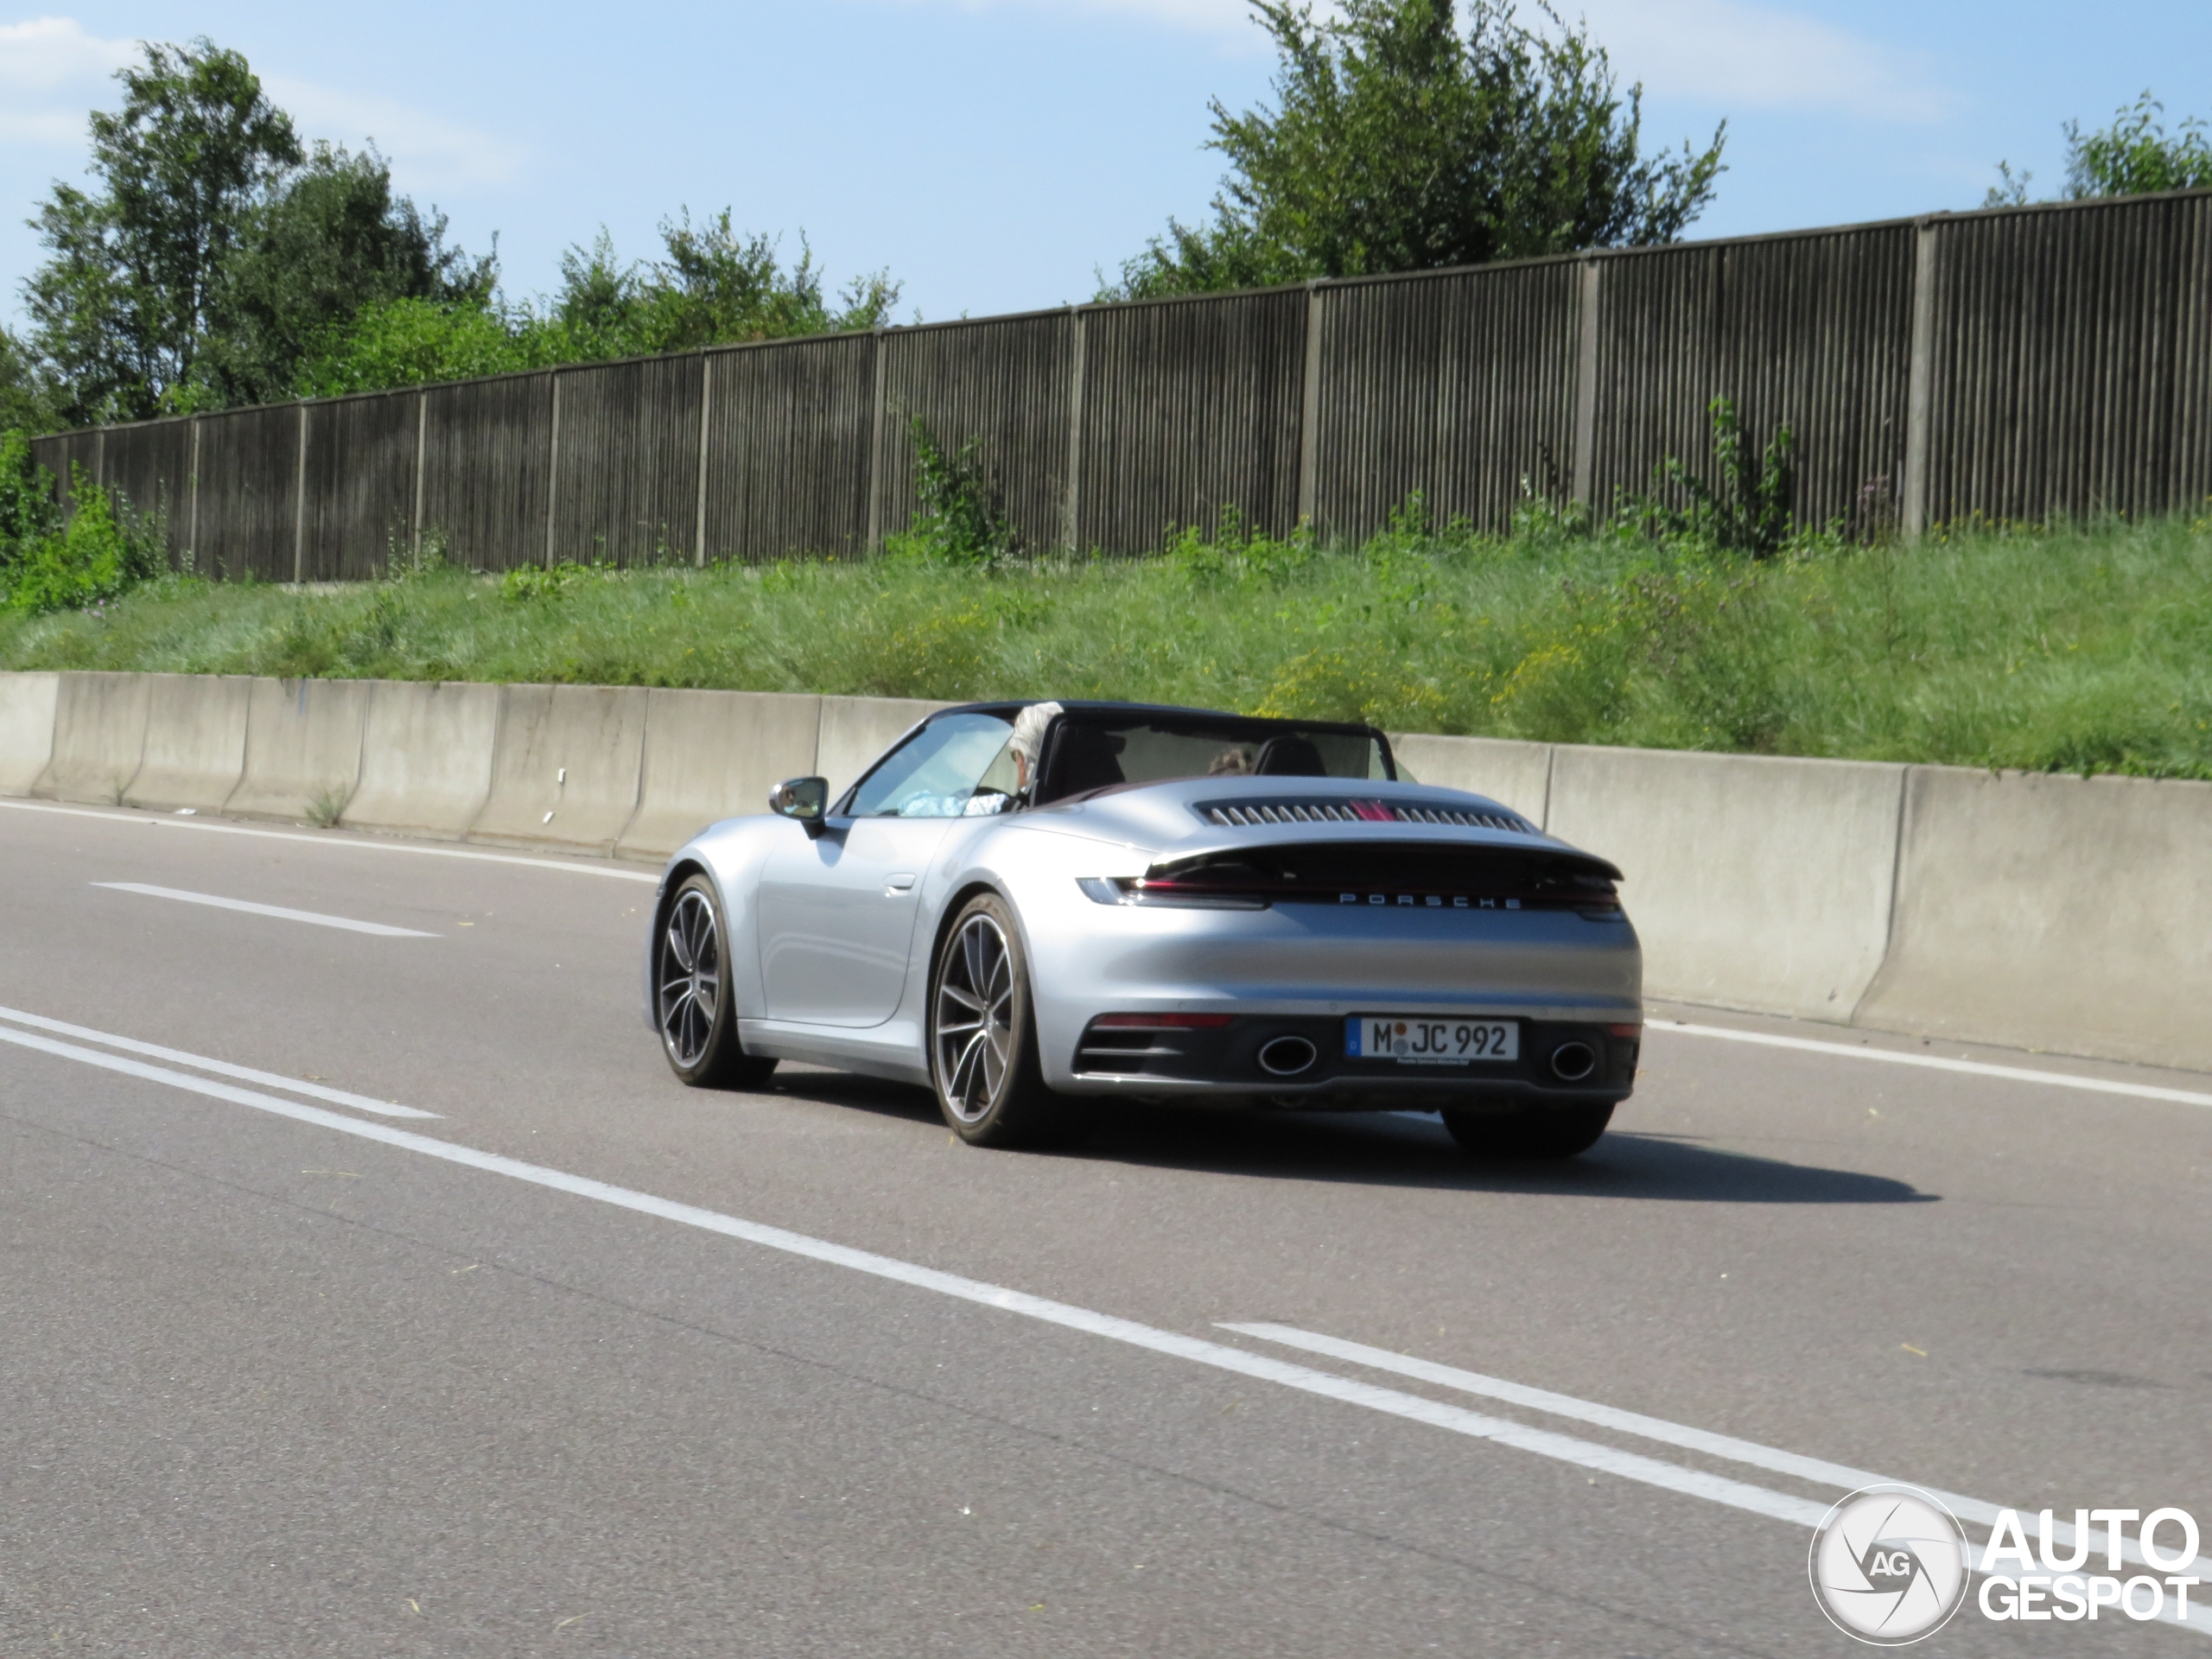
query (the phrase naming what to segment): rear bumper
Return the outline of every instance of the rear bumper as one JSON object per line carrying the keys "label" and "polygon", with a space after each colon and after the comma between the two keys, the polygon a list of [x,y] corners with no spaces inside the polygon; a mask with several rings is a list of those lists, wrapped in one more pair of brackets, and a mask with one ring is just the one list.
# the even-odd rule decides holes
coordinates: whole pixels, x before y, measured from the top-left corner
{"label": "rear bumper", "polygon": [[[1085,1032],[1065,1076],[1053,1078],[1054,1087],[1079,1095],[1141,1096],[1331,1110],[1410,1109],[1439,1104],[1617,1103],[1632,1093],[1640,1049],[1640,1037],[1615,1035],[1610,1024],[1580,1020],[1522,1020],[1520,1058],[1514,1061],[1422,1065],[1346,1058],[1341,1015],[1249,1014],[1235,1015],[1225,1027]],[[1262,1052],[1285,1039],[1301,1039],[1314,1050],[1312,1064],[1287,1077],[1264,1065]],[[1575,1061],[1573,1045],[1587,1048],[1593,1061],[1586,1075],[1561,1077],[1554,1056]]]}

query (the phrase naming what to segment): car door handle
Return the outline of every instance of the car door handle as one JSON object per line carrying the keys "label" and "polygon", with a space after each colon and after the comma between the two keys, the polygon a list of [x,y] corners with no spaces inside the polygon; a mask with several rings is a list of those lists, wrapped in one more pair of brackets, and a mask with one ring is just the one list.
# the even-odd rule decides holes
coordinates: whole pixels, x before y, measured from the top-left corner
{"label": "car door handle", "polygon": [[911,891],[915,886],[917,876],[914,873],[895,873],[889,875],[887,881],[887,893],[894,894]]}

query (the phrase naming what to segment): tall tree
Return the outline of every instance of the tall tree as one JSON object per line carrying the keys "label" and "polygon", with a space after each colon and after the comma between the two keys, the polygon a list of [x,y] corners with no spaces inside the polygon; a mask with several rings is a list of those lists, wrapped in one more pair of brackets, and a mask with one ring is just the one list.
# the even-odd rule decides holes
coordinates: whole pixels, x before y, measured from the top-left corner
{"label": "tall tree", "polygon": [[388,164],[372,148],[358,154],[318,143],[302,167],[274,185],[250,214],[243,236],[221,273],[201,374],[225,404],[266,402],[294,395],[300,365],[368,304],[400,298],[480,303],[488,297],[497,272],[493,257],[474,259],[445,243],[446,219],[434,212],[426,218],[410,198],[394,195]]}
{"label": "tall tree", "polygon": [[1215,99],[1211,143],[1231,164],[1209,224],[1170,226],[1124,267],[1107,294],[1127,297],[1476,264],[1599,246],[1675,240],[1713,197],[1725,142],[1725,123],[1707,149],[1647,159],[1641,153],[1640,86],[1621,92],[1605,50],[1544,4],[1548,32],[1523,27],[1509,0],[1468,0],[1464,31],[1454,0],[1343,0],[1325,19],[1288,0],[1251,0],[1280,54],[1275,107],[1236,114]]}
{"label": "tall tree", "polygon": [[30,349],[12,333],[0,327],[0,435],[10,432],[38,433],[53,425],[52,391]]}
{"label": "tall tree", "polygon": [[104,187],[97,195],[58,182],[32,223],[53,257],[26,284],[33,343],[57,376],[63,416],[74,421],[143,417],[194,400],[196,367],[227,263],[241,241],[256,204],[272,181],[302,159],[290,119],[271,104],[243,56],[201,38],[185,48],[145,43],[143,63],[117,72],[125,94],[120,110],[91,116],[92,170]]}

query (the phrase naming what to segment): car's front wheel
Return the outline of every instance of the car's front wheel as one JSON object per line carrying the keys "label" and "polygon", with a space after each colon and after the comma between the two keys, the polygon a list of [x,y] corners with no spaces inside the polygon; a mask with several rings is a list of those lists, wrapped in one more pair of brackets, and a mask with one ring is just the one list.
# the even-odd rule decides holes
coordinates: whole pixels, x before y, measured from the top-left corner
{"label": "car's front wheel", "polygon": [[1610,1103],[1578,1103],[1555,1105],[1525,1105],[1497,1109],[1482,1106],[1447,1107],[1440,1113],[1446,1128],[1462,1149],[1476,1157],[1560,1159],[1576,1156],[1594,1146],[1607,1128],[1615,1107]]}
{"label": "car's front wheel", "polygon": [[1042,1080],[1026,960],[1011,908],[995,893],[976,895],[958,911],[937,956],[931,981],[929,1046],[931,1078],[942,1113],[954,1133],[969,1144],[995,1148],[1065,1144],[1079,1136],[1084,1124],[1078,1103],[1050,1090]]}
{"label": "car's front wheel", "polygon": [[654,950],[653,986],[656,1020],[668,1060],[680,1079],[695,1087],[754,1088],[764,1083],[778,1065],[774,1058],[746,1055],[739,1040],[736,1014],[728,991],[724,922],[714,886],[704,875],[694,874],[681,883],[666,912]]}

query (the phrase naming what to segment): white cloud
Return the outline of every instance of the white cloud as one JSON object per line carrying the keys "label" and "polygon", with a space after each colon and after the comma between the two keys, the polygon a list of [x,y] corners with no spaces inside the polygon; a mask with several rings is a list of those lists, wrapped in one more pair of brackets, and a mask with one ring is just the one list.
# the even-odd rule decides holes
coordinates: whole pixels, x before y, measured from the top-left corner
{"label": "white cloud", "polygon": [[1022,10],[1093,16],[1122,16],[1165,25],[1177,29],[1216,36],[1227,44],[1260,46],[1265,39],[1246,0],[906,0],[906,3],[949,3],[968,12]]}
{"label": "white cloud", "polygon": [[263,79],[271,99],[291,114],[304,136],[331,139],[357,148],[371,139],[392,166],[395,182],[403,192],[505,182],[516,176],[526,153],[518,144],[397,101],[270,74]]}
{"label": "white cloud", "polygon": [[[396,181],[406,191],[507,181],[523,161],[524,149],[512,142],[389,99],[357,93],[277,75],[263,76],[271,99],[292,114],[305,135],[336,139],[355,148],[372,137],[393,165]],[[139,60],[142,48],[137,40],[99,38],[71,17],[48,17],[0,26],[0,141],[61,149],[80,149],[86,142],[87,113],[114,100],[114,70]]]}
{"label": "white cloud", "polygon": [[0,139],[50,147],[72,147],[85,142],[86,115],[115,69],[137,57],[138,43],[129,39],[106,40],[90,35],[73,19],[54,17],[0,25]]}
{"label": "white cloud", "polygon": [[1255,31],[1254,13],[1245,0],[1021,0],[1039,9],[1136,15],[1180,28],[1211,33]]}
{"label": "white cloud", "polygon": [[1929,62],[1810,16],[1733,0],[1593,0],[1583,9],[1594,37],[1605,46],[1624,80],[1641,80],[1651,93],[1694,98],[1739,107],[1821,110],[1891,121],[1929,124],[1951,113],[1959,100],[1932,75]]}
{"label": "white cloud", "polygon": [[[1928,61],[1807,15],[1741,0],[1591,0],[1584,6],[1569,0],[1559,8],[1569,18],[1583,13],[1624,80],[1643,82],[1652,93],[1694,98],[1740,107],[1818,110],[1915,123],[1935,122],[1951,113],[1960,101],[1936,79]],[[1023,10],[1067,14],[1116,14],[1217,37],[1226,45],[1264,51],[1267,41],[1245,0],[906,0],[907,3],[953,4],[966,11]],[[1529,22],[1542,22],[1534,0],[1521,7]]]}
{"label": "white cloud", "polygon": [[138,55],[138,43],[129,39],[105,40],[88,35],[74,19],[52,17],[0,26],[0,86],[42,91],[85,79],[104,77]]}

